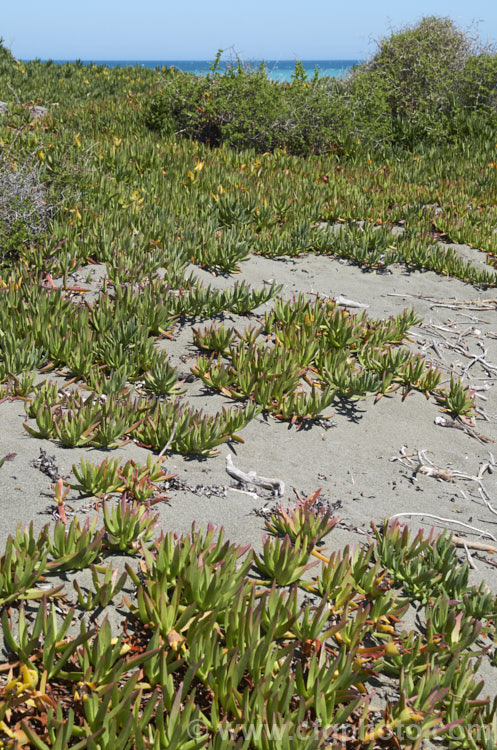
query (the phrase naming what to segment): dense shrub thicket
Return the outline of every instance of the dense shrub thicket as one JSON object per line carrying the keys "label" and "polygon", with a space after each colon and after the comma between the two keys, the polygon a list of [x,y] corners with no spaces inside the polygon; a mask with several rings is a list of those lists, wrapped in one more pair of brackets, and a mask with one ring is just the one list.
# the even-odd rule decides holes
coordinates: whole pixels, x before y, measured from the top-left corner
{"label": "dense shrub thicket", "polygon": [[254,148],[261,152],[284,148],[295,154],[321,153],[327,150],[337,135],[337,123],[341,117],[340,104],[343,85],[335,79],[324,78],[307,81],[305,74],[297,63],[293,81],[289,85],[268,80],[264,66],[254,71],[239,64],[221,74],[217,72],[203,78],[170,70],[164,78],[164,84],[148,108],[147,119],[149,126],[169,134],[177,132],[214,146],[224,143],[236,148]]}
{"label": "dense shrub thicket", "polygon": [[209,76],[202,78],[170,70],[164,76],[162,83],[147,112],[147,125],[168,134],[179,133],[214,146],[222,143],[239,148],[252,147],[262,152],[282,147],[295,154],[325,153],[334,150],[344,155],[359,147],[415,147],[421,143],[434,143],[468,134],[486,137],[497,122],[497,57],[492,49],[485,49],[467,33],[459,30],[449,18],[428,17],[415,26],[390,35],[379,43],[377,52],[368,62],[357,67],[346,80],[313,77],[308,81],[300,63],[296,64],[293,80],[288,85],[268,80],[263,67],[253,71],[237,63],[221,74],[216,64]]}
{"label": "dense shrub thicket", "polygon": [[351,125],[362,138],[382,138],[393,144],[412,146],[424,141],[435,142],[458,135],[477,114],[481,123],[493,123],[496,109],[497,58],[491,50],[483,50],[470,35],[458,29],[449,18],[424,18],[415,28],[408,28],[383,40],[373,58],[355,70],[346,85],[351,112]]}

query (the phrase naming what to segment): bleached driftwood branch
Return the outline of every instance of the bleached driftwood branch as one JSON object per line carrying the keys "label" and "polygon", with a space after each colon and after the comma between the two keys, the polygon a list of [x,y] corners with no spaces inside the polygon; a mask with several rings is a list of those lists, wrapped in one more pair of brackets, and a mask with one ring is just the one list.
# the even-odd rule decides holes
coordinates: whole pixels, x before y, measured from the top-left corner
{"label": "bleached driftwood branch", "polygon": [[178,422],[176,422],[173,426],[173,428],[168,440],[158,455],[161,457],[165,454],[170,447],[172,443],[178,424]]}
{"label": "bleached driftwood branch", "polygon": [[246,473],[241,470],[236,468],[233,464],[231,455],[229,453],[226,457],[226,471],[230,477],[231,477],[242,484],[251,484],[272,490],[275,495],[282,496],[285,491],[285,485],[283,480],[275,478],[269,478],[258,475],[253,471]]}
{"label": "bleached driftwood branch", "polygon": [[352,300],[340,294],[335,300],[336,305],[341,306],[352,308],[365,309],[370,306],[367,304]]}
{"label": "bleached driftwood branch", "polygon": [[485,536],[489,537],[495,542],[497,542],[497,538],[491,533],[463,522],[438,516],[433,514],[421,512],[402,512],[390,516],[390,519],[394,519],[402,517],[412,517],[414,516],[430,518],[449,524],[456,524]]}

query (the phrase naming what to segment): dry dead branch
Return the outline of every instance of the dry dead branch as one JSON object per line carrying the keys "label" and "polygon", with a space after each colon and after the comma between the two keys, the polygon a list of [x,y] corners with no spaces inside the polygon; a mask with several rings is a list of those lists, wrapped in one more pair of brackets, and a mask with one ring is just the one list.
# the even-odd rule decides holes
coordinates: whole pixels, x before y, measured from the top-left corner
{"label": "dry dead branch", "polygon": [[476,541],[470,541],[462,538],[457,535],[453,535],[452,539],[452,543],[456,546],[461,547],[465,546],[471,549],[475,550],[488,552],[492,554],[497,554],[497,548],[496,546]]}
{"label": "dry dead branch", "polygon": [[465,551],[469,566],[474,570],[478,570],[478,568],[473,559],[471,555],[469,550],[468,545],[465,540],[462,540],[464,549]]}
{"label": "dry dead branch", "polygon": [[[444,469],[436,466],[426,455],[426,449],[420,450],[413,454],[407,454],[403,445],[400,451],[400,456],[395,456],[391,457],[390,461],[398,461],[405,467],[412,469],[414,478],[419,473],[432,477],[440,481],[453,482],[460,480],[476,482],[478,486],[478,491],[483,502],[487,508],[492,514],[497,515],[497,510],[492,504],[490,496],[483,484],[483,479],[485,475],[494,473],[497,467],[493,454],[489,452],[490,460],[481,464],[477,475],[474,475],[453,469]],[[416,455],[417,461],[413,460]]]}
{"label": "dry dead branch", "polygon": [[497,538],[491,533],[468,524],[454,519],[450,519],[438,516],[433,514],[421,512],[402,512],[390,516],[390,519],[394,519],[402,517],[411,517],[415,516],[434,519],[447,524],[456,524],[487,537],[491,538],[493,541],[497,542]]}
{"label": "dry dead branch", "polygon": [[275,495],[282,496],[285,491],[285,485],[283,480],[275,478],[268,478],[258,475],[253,471],[246,473],[236,468],[233,464],[231,455],[229,453],[226,457],[226,473],[241,484],[251,484],[272,490]]}
{"label": "dry dead branch", "polygon": [[364,303],[358,302],[350,299],[341,294],[335,298],[335,303],[339,306],[347,307],[352,308],[365,309],[369,307],[369,305]]}
{"label": "dry dead branch", "polygon": [[494,442],[493,439],[479,433],[470,426],[448,416],[437,416],[434,421],[436,425],[449,428],[459,429],[469,436],[477,440],[482,443]]}
{"label": "dry dead branch", "polygon": [[438,300],[432,297],[417,294],[399,293],[388,293],[387,296],[408,297],[419,299],[430,302],[432,307],[439,307],[451,309],[456,309],[483,310],[492,310],[497,308],[497,299],[494,298],[490,299],[464,300],[460,301],[456,300]]}

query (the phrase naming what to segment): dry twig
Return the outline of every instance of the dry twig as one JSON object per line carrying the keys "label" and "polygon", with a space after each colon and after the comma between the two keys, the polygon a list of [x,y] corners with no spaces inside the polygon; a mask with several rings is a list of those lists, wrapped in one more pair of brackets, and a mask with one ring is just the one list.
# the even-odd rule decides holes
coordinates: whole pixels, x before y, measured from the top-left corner
{"label": "dry twig", "polygon": [[461,422],[460,420],[452,418],[448,416],[437,416],[434,421],[435,424],[444,427],[458,429],[462,431],[466,434],[482,443],[494,442],[493,439],[479,433],[470,426]]}
{"label": "dry twig", "polygon": [[170,447],[174,438],[175,433],[179,422],[175,422],[172,430],[168,440],[158,455],[160,457],[162,457],[167,451]]}
{"label": "dry twig", "polygon": [[346,307],[352,308],[365,309],[369,307],[369,305],[364,303],[358,302],[350,299],[340,294],[335,300],[336,305]]}
{"label": "dry twig", "polygon": [[388,293],[387,296],[408,297],[424,300],[430,302],[432,307],[439,307],[453,309],[489,310],[497,309],[497,299],[493,298],[494,299],[459,301],[455,300],[451,301],[438,300],[432,297],[417,294],[399,293]]}
{"label": "dry twig", "polygon": [[449,524],[456,524],[485,536],[490,537],[493,541],[497,542],[497,538],[493,534],[463,522],[434,515],[429,513],[419,512],[400,512],[389,517],[392,519],[403,517],[409,517],[414,516],[430,518]]}
{"label": "dry twig", "polygon": [[465,540],[462,540],[463,546],[464,547],[469,566],[473,569],[478,570],[478,568],[473,559],[469,551],[468,545]]}
{"label": "dry twig", "polygon": [[497,554],[497,547],[492,545],[481,542],[476,541],[472,541],[466,540],[454,534],[452,538],[452,543],[456,546],[461,547],[465,546],[471,549],[481,551],[485,551],[493,554]]}

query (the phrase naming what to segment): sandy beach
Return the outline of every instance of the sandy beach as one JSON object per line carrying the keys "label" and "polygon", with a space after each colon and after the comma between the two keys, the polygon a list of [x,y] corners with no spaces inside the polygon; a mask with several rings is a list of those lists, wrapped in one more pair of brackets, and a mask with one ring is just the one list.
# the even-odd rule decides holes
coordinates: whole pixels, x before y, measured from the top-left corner
{"label": "sandy beach", "polygon": [[[376,525],[392,514],[413,512],[439,515],[454,522],[449,524],[417,516],[406,520],[412,528],[448,527],[467,534],[467,539],[492,542],[491,534],[497,534],[496,516],[483,503],[476,480],[443,481],[414,471],[398,460],[402,449],[416,460],[417,451],[423,451],[436,467],[477,476],[482,465],[492,461],[493,441],[497,438],[495,380],[497,373],[497,322],[494,304],[486,311],[457,303],[494,298],[494,291],[481,292],[455,279],[447,279],[430,272],[407,272],[399,266],[382,273],[371,273],[333,258],[309,255],[295,260],[273,260],[252,255],[236,277],[259,287],[274,280],[283,285],[283,296],[290,297],[298,293],[335,297],[340,295],[368,306],[367,315],[385,318],[412,306],[423,318],[423,323],[412,330],[410,346],[442,369],[446,378],[467,369],[463,382],[478,389],[476,403],[480,412],[474,430],[490,440],[485,443],[460,429],[444,428],[434,421],[443,414],[435,401],[413,391],[403,400],[399,390],[375,403],[373,398],[332,404],[330,419],[299,428],[269,417],[259,416],[242,431],[243,444],[221,445],[218,455],[205,459],[168,456],[164,466],[178,477],[166,494],[169,501],[156,505],[163,531],[189,532],[192,523],[222,525],[229,540],[260,547],[264,528],[263,518],[255,512],[276,502],[294,503],[297,491],[301,497],[320,488],[342,521],[326,541],[330,549],[363,540],[372,520]],[[130,443],[113,452],[62,448],[54,442],[34,439],[23,428],[25,414],[22,400],[2,403],[1,455],[13,456],[2,466],[0,537],[2,544],[17,525],[33,521],[36,527],[53,522],[52,480],[33,465],[42,450],[53,457],[61,475],[70,482],[72,465],[84,457],[98,464],[108,455],[145,461],[148,451]],[[237,491],[224,466],[228,452],[239,469],[282,479],[286,487],[283,498],[272,497],[270,492],[259,489],[257,497]],[[187,374],[199,353],[192,340],[191,325],[175,328],[174,340],[159,341],[181,373]],[[185,400],[211,414],[230,401],[212,393],[199,380],[186,384]],[[483,553],[474,553],[481,558],[472,574],[475,584],[484,579],[496,589],[492,558]],[[264,313],[270,301],[247,317],[223,315],[224,323],[242,328]],[[90,502],[71,491],[67,503],[76,514],[93,513]],[[194,269],[200,279],[220,288],[233,284],[233,279]],[[487,472],[481,480],[492,498],[495,494],[495,476]],[[97,265],[91,269],[96,282],[86,285],[90,294],[102,272]],[[456,521],[479,527],[487,536],[456,525]],[[87,275],[84,269],[75,276],[79,284]],[[471,357],[482,357],[489,367]],[[461,346],[467,349],[469,356],[461,355]],[[243,487],[253,494],[257,488]]]}

